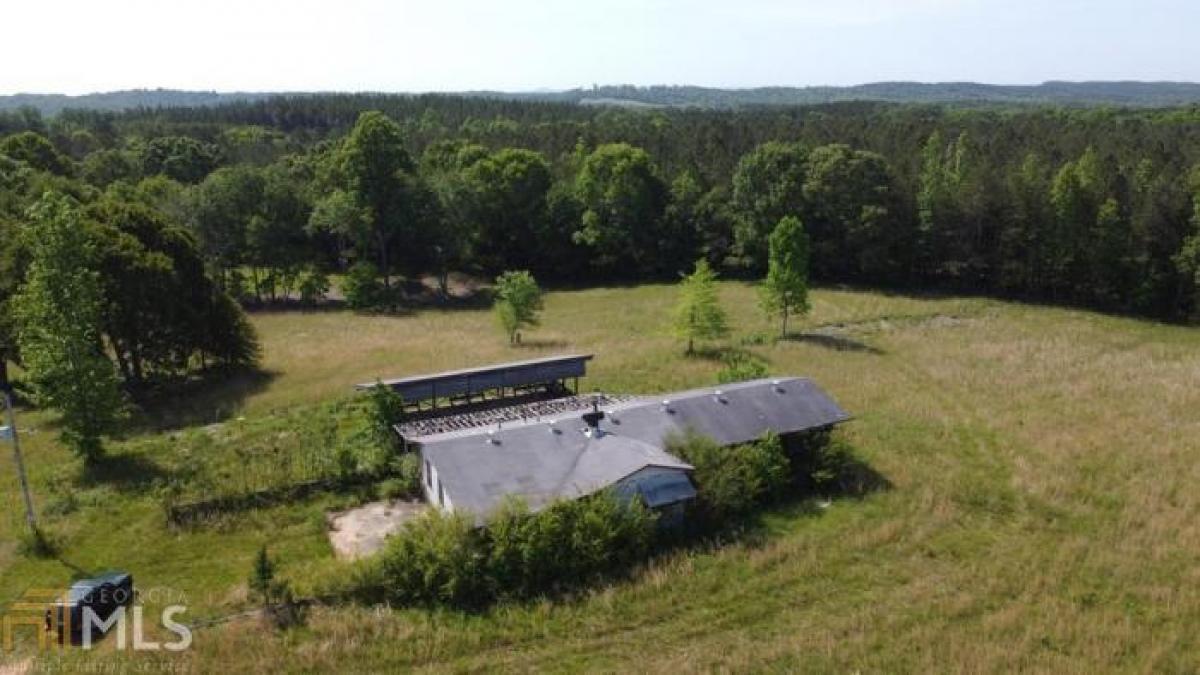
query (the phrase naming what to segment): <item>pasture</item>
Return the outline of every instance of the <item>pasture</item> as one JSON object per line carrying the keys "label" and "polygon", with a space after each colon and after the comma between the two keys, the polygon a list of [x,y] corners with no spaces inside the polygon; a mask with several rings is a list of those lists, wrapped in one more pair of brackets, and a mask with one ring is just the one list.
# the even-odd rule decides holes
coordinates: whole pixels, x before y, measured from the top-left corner
{"label": "pasture", "polygon": [[[722,347],[755,353],[778,375],[809,375],[857,418],[843,429],[862,459],[889,482],[889,489],[824,505],[808,500],[766,513],[750,535],[724,546],[673,553],[636,571],[632,578],[569,600],[499,607],[478,615],[356,607],[314,607],[306,627],[276,634],[248,619],[197,630],[194,648],[177,659],[200,672],[278,670],[607,670],[1000,671],[1193,671],[1200,668],[1200,380],[1200,331],[1080,311],[968,298],[922,298],[838,289],[816,290],[812,312],[785,341],[759,313],[753,287],[728,281],[720,289],[735,335],[690,359],[667,329],[675,288],[653,285],[550,293],[540,326],[511,348],[486,310],[422,310],[399,316],[359,316],[340,311],[267,313],[252,316],[263,342],[263,373],[204,388],[156,407],[122,440],[112,443],[106,469],[88,476],[54,441],[54,420],[40,412],[23,414],[24,447],[39,509],[60,550],[56,558],[36,559],[19,553],[20,504],[10,456],[0,462],[6,514],[0,523],[0,600],[6,603],[28,588],[66,583],[74,572],[129,568],[143,587],[171,588],[186,594],[189,620],[223,616],[248,608],[246,580],[257,548],[266,542],[299,592],[338,568],[324,533],[324,512],[369,498],[361,493],[326,494],[229,518],[202,528],[167,529],[156,490],[191,454],[210,453],[215,464],[235,468],[249,448],[295,448],[297,420],[348,397],[355,381],[572,351],[596,353],[585,389],[650,394],[714,383]],[[114,651],[107,645],[86,659],[168,659]]]}

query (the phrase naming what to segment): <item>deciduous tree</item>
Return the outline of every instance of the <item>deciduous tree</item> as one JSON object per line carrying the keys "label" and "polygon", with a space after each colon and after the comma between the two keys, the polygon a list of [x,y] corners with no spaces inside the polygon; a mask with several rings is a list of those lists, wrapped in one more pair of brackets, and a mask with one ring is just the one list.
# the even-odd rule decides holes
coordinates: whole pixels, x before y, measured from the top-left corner
{"label": "deciduous tree", "polygon": [[809,245],[808,237],[799,219],[791,216],[782,219],[770,236],[768,270],[767,276],[760,290],[761,304],[768,315],[782,317],[781,335],[786,338],[789,316],[796,314],[804,314],[809,310],[808,297]]}
{"label": "deciduous tree", "polygon": [[527,271],[506,271],[496,279],[495,293],[496,297],[495,310],[498,319],[509,338],[510,344],[520,343],[520,329],[538,325],[538,313],[543,307],[541,290],[533,276]]}
{"label": "deciduous tree", "polygon": [[101,342],[102,319],[104,299],[98,272],[94,269],[95,252],[77,208],[64,196],[48,193],[31,211],[26,237],[31,259],[27,280],[13,302],[18,324],[17,336],[24,365],[38,402],[62,412],[62,441],[85,460],[94,461],[102,455],[101,436],[113,429],[123,402],[114,368],[103,352]]}
{"label": "deciduous tree", "polygon": [[645,150],[623,143],[601,145],[585,159],[575,182],[577,195],[583,207],[582,223],[575,235],[575,241],[590,248],[593,253],[592,263],[597,269],[610,273],[620,270],[647,270],[656,251],[654,234],[661,222],[666,204],[667,190]]}
{"label": "deciduous tree", "polygon": [[739,160],[732,178],[732,205],[737,218],[735,232],[738,253],[744,264],[761,271],[765,269],[769,236],[780,219],[789,215],[800,216],[805,213],[804,185],[807,163],[807,152],[801,144],[772,141],[758,146]]}

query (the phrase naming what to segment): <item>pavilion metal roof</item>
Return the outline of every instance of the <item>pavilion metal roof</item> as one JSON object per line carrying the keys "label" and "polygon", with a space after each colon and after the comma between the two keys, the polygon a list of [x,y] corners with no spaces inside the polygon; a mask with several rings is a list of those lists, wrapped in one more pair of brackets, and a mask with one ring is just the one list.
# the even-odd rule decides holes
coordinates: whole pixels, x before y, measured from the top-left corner
{"label": "pavilion metal roof", "polygon": [[[477,393],[492,389],[507,387],[521,387],[586,376],[586,362],[594,357],[590,354],[571,354],[461,369],[409,377],[382,380],[381,383],[392,388],[408,402]],[[376,386],[378,382],[356,384],[356,390],[365,390]]]}

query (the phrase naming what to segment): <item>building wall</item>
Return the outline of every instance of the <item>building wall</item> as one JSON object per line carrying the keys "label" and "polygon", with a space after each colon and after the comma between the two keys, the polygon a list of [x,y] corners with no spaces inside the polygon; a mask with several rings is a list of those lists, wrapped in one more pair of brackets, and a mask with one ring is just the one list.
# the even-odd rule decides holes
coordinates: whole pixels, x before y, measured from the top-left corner
{"label": "building wall", "polygon": [[422,489],[427,502],[447,512],[452,512],[454,509],[451,497],[438,477],[436,468],[426,459],[422,452],[421,456],[422,470]]}

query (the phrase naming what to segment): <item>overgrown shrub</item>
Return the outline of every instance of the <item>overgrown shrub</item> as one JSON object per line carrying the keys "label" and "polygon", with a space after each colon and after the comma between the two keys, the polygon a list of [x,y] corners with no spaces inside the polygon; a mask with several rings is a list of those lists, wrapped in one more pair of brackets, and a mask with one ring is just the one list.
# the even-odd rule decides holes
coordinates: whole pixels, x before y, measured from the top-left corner
{"label": "overgrown shrub", "polygon": [[403,489],[407,496],[414,497],[419,495],[421,491],[422,470],[420,457],[415,453],[408,453],[392,459],[392,472],[396,480]]}
{"label": "overgrown shrub", "polygon": [[788,450],[792,457],[794,479],[799,489],[827,497],[846,496],[860,496],[887,486],[887,481],[857,456],[853,447],[845,437],[838,433],[815,433],[794,440]]}
{"label": "overgrown shrub", "polygon": [[751,353],[738,351],[733,351],[726,354],[723,358],[723,367],[717,376],[718,383],[723,384],[759,379],[767,377],[768,369],[766,362]]}
{"label": "overgrown shrub", "polygon": [[426,516],[410,521],[401,533],[392,537],[380,559],[380,573],[386,599],[390,602],[402,605],[425,605],[442,604],[461,607],[481,606],[488,601],[490,585],[485,577],[486,549],[481,533],[466,516],[431,510]]}
{"label": "overgrown shrub", "polygon": [[701,517],[712,524],[718,524],[748,513],[757,506],[780,496],[787,486],[791,477],[790,461],[778,437],[771,434],[756,442],[732,447],[722,447],[707,437],[696,434],[687,434],[668,439],[667,450],[696,467],[693,476],[698,488],[697,508]]}
{"label": "overgrown shrub", "polygon": [[520,501],[509,502],[490,520],[485,532],[488,551],[488,573],[496,597],[531,597],[561,592],[625,570],[648,553],[653,542],[655,516],[638,501],[624,502],[607,492],[586,499],[560,502],[532,516]]}
{"label": "overgrown shrub", "polygon": [[389,452],[393,452],[398,449],[399,439],[395,431],[394,426],[403,420],[403,398],[391,388],[378,381],[375,386],[371,388],[367,410],[368,420],[372,437],[377,446]]}
{"label": "overgrown shrub", "polygon": [[380,279],[376,268],[369,263],[360,262],[350,267],[341,284],[341,289],[348,306],[355,309],[374,309],[379,308],[387,304],[387,292]]}
{"label": "overgrown shrub", "polygon": [[[470,608],[484,606],[500,598],[526,598],[562,592],[623,571],[648,554],[655,533],[655,516],[639,503],[626,504],[607,492],[585,499],[560,502],[532,515],[520,501],[509,502],[482,528],[463,515],[434,511],[407,524],[402,532],[392,537],[378,560],[360,565],[345,593],[363,599],[381,599],[400,605],[445,605]],[[377,584],[383,589],[378,598],[370,586]]]}

